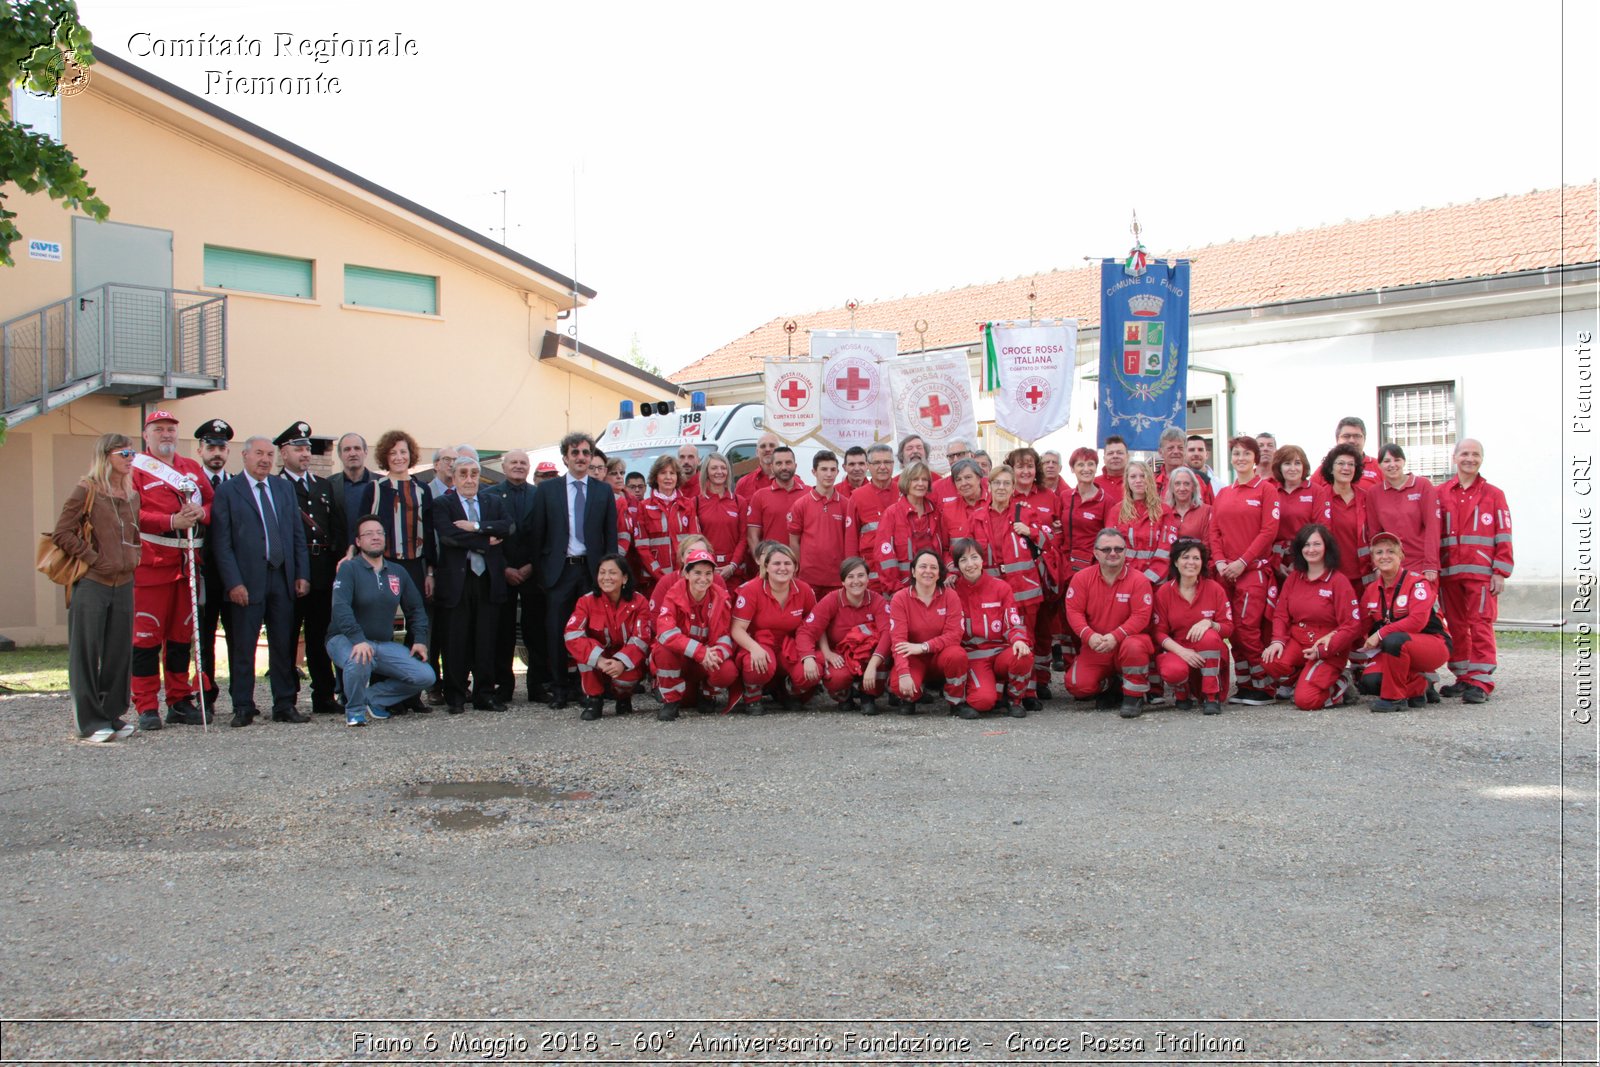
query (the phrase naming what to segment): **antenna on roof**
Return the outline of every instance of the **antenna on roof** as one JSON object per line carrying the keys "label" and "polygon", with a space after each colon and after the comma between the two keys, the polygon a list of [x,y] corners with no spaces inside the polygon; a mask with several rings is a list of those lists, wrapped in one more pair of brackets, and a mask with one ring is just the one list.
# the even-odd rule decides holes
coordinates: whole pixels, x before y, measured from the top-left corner
{"label": "antenna on roof", "polygon": [[578,167],[575,162],[572,169],[572,214],[573,236],[573,256],[572,287],[570,293],[572,299],[571,316],[568,332],[574,341],[574,354],[581,354],[581,346],[578,341],[578,330],[577,315],[579,304],[578,279]]}
{"label": "antenna on roof", "polygon": [[503,189],[492,191],[490,195],[499,196],[502,200],[502,224],[500,228],[500,243],[504,246],[508,246],[508,212],[507,208],[508,202],[508,190]]}

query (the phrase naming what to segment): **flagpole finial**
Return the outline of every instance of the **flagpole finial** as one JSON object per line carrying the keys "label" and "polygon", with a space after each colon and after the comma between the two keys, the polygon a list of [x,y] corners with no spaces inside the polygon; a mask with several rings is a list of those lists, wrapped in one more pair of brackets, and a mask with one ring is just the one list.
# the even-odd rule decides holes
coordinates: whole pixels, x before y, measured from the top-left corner
{"label": "flagpole finial", "polygon": [[788,346],[787,357],[792,360],[792,345],[793,337],[798,328],[797,322],[791,319],[784,322],[783,328],[787,336]]}
{"label": "flagpole finial", "polygon": [[1136,208],[1132,212],[1131,232],[1135,240],[1135,244],[1139,243],[1142,229],[1138,220]]}
{"label": "flagpole finial", "polygon": [[846,301],[846,307],[850,315],[850,326],[852,333],[855,329],[855,313],[859,306],[859,301],[853,298]]}
{"label": "flagpole finial", "polygon": [[914,330],[919,334],[919,352],[925,351],[925,335],[929,327],[926,319],[919,319],[914,324]]}

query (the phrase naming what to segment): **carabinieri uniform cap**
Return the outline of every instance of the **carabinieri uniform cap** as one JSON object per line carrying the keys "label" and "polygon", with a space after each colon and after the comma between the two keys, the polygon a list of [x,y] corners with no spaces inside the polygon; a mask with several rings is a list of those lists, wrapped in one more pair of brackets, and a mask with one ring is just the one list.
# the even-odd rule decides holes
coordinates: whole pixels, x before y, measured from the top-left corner
{"label": "carabinieri uniform cap", "polygon": [[311,428],[307,422],[297,421],[289,426],[274,439],[274,445],[281,448],[286,445],[301,445],[310,446]]}
{"label": "carabinieri uniform cap", "polygon": [[203,424],[194,431],[194,437],[205,444],[220,445],[228,443],[234,436],[234,430],[226,421],[219,419],[213,419]]}

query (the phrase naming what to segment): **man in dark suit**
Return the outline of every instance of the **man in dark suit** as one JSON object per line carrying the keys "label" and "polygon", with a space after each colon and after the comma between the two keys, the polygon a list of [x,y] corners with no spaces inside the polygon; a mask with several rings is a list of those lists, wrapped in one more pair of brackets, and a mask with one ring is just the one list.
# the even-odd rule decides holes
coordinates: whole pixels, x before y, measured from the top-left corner
{"label": "man in dark suit", "polygon": [[344,509],[337,505],[330,480],[316,478],[309,470],[312,448],[310,425],[298,420],[275,438],[281,462],[280,476],[293,485],[299,517],[305,529],[310,566],[310,593],[294,601],[294,633],[304,637],[306,666],[310,677],[313,714],[340,714],[343,710],[337,699],[333,665],[325,646],[331,617],[333,585],[336,567],[350,543]]}
{"label": "man in dark suit", "polygon": [[504,543],[507,596],[498,620],[495,669],[497,699],[510,703],[515,693],[515,649],[519,620],[527,658],[526,688],[530,704],[549,701],[548,641],[545,634],[545,605],[542,587],[534,574],[533,560],[535,548],[531,535],[531,514],[534,504],[535,486],[529,481],[530,461],[525,450],[511,449],[501,457],[505,481],[482,490],[484,495],[499,497],[514,525],[511,536]]}
{"label": "man in dark suit", "polygon": [[235,712],[229,726],[248,727],[258,712],[254,703],[255,651],[263,620],[267,629],[273,721],[303,723],[309,720],[295,710],[297,683],[295,671],[294,598],[310,593],[307,539],[290,484],[270,476],[276,450],[269,438],[254,435],[245,443],[243,457],[244,472],[224,482],[213,505],[212,530],[217,566],[230,603],[228,634],[231,701]]}
{"label": "man in dark suit", "polygon": [[461,714],[468,696],[467,675],[472,674],[471,697],[475,709],[503,711],[508,705],[495,695],[495,637],[500,606],[506,600],[505,559],[502,544],[514,527],[499,498],[480,494],[480,471],[477,453],[464,448],[457,450],[453,470],[453,488],[434,500],[431,515],[440,550],[434,576],[434,597],[438,622],[443,640],[444,695],[448,713]]}
{"label": "man in dark suit", "polygon": [[[377,475],[367,467],[368,444],[360,433],[350,432],[338,438],[337,454],[341,469],[329,479],[335,502],[345,517],[347,535],[353,543],[356,535],[355,525],[358,518],[363,485],[377,479]],[[346,546],[340,546],[341,554]]]}
{"label": "man in dark suit", "polygon": [[[211,535],[208,527],[205,544],[201,551],[201,570],[203,581],[200,612],[200,624],[196,639],[197,660],[202,679],[205,722],[211,722],[220,691],[216,683],[215,662],[215,639],[220,621],[225,629],[227,621],[223,610],[227,602],[226,591],[217,568]],[[214,494],[228,477],[225,471],[234,430],[225,420],[213,419],[201,425],[194,433],[197,443],[198,457]]]}
{"label": "man in dark suit", "polygon": [[611,486],[588,475],[589,460],[595,446],[590,435],[570,432],[559,444],[568,473],[537,485],[531,518],[533,542],[536,546],[535,573],[547,596],[546,621],[553,708],[564,708],[576,696],[566,669],[569,660],[564,641],[565,624],[580,596],[593,589],[601,557],[617,551],[617,511]]}

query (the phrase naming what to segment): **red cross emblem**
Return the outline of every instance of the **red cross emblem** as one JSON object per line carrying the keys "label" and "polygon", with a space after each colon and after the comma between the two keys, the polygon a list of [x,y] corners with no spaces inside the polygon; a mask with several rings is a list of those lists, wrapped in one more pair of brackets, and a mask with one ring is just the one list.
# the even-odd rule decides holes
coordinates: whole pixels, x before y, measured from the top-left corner
{"label": "red cross emblem", "polygon": [[1024,394],[1031,404],[1036,407],[1046,394],[1042,391],[1037,385],[1033,386]]}
{"label": "red cross emblem", "polygon": [[926,405],[919,408],[920,416],[930,420],[932,425],[936,429],[942,428],[943,417],[950,414],[952,409],[944,403],[938,394],[930,394]]}
{"label": "red cross emblem", "polygon": [[797,409],[809,394],[800,381],[791,378],[778,393],[779,397],[792,409]]}
{"label": "red cross emblem", "polygon": [[852,403],[856,402],[859,398],[859,394],[870,386],[870,381],[861,375],[859,369],[855,366],[851,366],[845,376],[836,380],[835,386],[846,394],[847,400]]}

